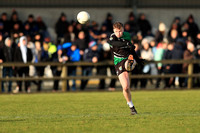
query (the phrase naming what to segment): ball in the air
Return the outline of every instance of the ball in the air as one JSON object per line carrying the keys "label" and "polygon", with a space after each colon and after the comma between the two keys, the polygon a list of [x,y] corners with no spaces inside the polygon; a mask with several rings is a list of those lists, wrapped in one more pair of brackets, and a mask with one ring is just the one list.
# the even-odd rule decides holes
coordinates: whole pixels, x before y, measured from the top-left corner
{"label": "ball in the air", "polygon": [[77,14],[77,19],[80,24],[84,24],[88,22],[90,20],[90,16],[88,12],[84,11],[82,11]]}

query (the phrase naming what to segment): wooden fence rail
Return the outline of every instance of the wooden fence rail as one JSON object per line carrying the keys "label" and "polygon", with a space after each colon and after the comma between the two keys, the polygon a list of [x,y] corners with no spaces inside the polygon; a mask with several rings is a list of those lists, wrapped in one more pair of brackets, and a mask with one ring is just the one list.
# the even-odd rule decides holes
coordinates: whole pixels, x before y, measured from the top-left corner
{"label": "wooden fence rail", "polygon": [[[1,82],[4,81],[24,81],[51,80],[62,80],[62,90],[65,91],[66,89],[66,80],[75,79],[80,79],[78,80],[85,79],[108,79],[119,78],[116,76],[99,75],[87,76],[78,76],[80,75],[74,76],[67,76],[67,67],[70,66],[95,66],[93,67],[102,66],[112,66],[114,62],[110,61],[104,61],[102,62],[95,63],[85,62],[68,62],[64,63],[52,62],[32,63],[25,63],[27,64],[14,62],[12,63],[1,63],[0,66],[0,73],[2,73],[2,67],[21,67],[33,65],[34,66],[48,66],[46,65],[55,66],[62,66],[62,70],[64,74],[63,77],[59,77],[55,76],[50,78],[44,77],[28,77],[24,78],[14,77],[8,78],[10,77],[2,78],[2,74],[0,74],[0,92],[1,90]],[[160,78],[179,77],[187,77],[188,79],[188,84],[187,88],[190,89],[192,88],[192,78],[196,77],[200,77],[200,73],[198,74],[193,74],[193,65],[196,64],[200,64],[200,60],[164,60],[160,61],[151,61],[147,63],[153,63],[158,64],[156,63],[169,64],[180,64],[187,63],[189,64],[188,69],[188,74],[172,74],[152,75],[145,75],[141,74],[137,75],[130,75],[130,78],[139,78],[137,79],[146,78],[151,79]]]}

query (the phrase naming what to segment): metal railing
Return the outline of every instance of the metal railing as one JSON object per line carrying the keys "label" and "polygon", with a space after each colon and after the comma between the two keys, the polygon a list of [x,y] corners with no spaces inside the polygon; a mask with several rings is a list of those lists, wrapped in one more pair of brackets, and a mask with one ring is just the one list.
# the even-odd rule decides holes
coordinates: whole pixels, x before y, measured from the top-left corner
{"label": "metal railing", "polygon": [[[68,66],[91,66],[95,67],[100,66],[105,66],[110,67],[108,66],[113,66],[113,62],[111,61],[104,61],[102,62],[95,63],[85,62],[67,62],[63,64],[64,63],[52,62],[32,63],[25,63],[27,64],[21,63],[1,63],[0,66],[1,69],[0,70],[2,74],[2,67],[23,67],[32,65],[35,66],[48,66],[46,65],[55,66],[61,66],[62,68],[63,76],[59,77],[58,76],[50,77],[24,77],[10,77],[2,78],[2,75],[0,75],[0,91],[1,89],[1,85],[2,81],[26,81],[51,80],[62,80],[62,91],[66,91],[66,80],[75,79],[80,79],[78,80],[85,79],[115,79],[119,78],[115,75],[108,76],[106,75],[102,75],[82,76],[78,76],[80,75],[74,76],[67,76],[67,70]],[[200,64],[200,60],[163,60],[161,61],[151,61],[147,63],[151,63],[174,64],[179,64],[188,63],[188,73],[186,74],[172,74],[152,75],[140,74],[134,75],[130,75],[131,80],[132,78],[139,78],[137,79],[146,78],[150,79],[161,78],[180,77],[187,77],[188,79],[187,88],[190,89],[193,87],[192,83],[194,82],[192,81],[194,77],[200,77],[200,73],[194,74],[193,71],[193,65],[196,64]]]}

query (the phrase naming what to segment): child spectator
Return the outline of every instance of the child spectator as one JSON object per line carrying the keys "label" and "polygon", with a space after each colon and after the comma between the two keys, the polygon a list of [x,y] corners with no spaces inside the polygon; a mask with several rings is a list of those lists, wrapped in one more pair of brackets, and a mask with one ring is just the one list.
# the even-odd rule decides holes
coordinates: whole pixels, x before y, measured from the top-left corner
{"label": "child spectator", "polygon": [[[76,62],[80,61],[80,51],[75,44],[70,44],[72,45],[68,48],[67,48],[66,52],[67,51],[65,55],[64,53],[64,59],[65,57],[64,61],[68,61],[67,60],[70,62]],[[69,66],[68,69],[68,76],[76,76],[76,71],[77,67],[75,66]],[[74,79],[71,81],[73,82],[72,85],[72,91],[75,91],[76,89],[76,80]],[[70,90],[69,81],[68,79],[67,81],[67,88],[68,92]]]}

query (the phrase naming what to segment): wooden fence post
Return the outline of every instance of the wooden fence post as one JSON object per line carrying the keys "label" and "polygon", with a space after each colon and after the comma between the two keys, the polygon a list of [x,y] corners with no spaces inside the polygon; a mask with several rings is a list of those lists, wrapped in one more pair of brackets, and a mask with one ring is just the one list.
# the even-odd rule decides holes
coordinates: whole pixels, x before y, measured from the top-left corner
{"label": "wooden fence post", "polygon": [[[188,89],[191,89],[193,86],[193,78],[192,77],[188,77],[187,86]],[[188,76],[191,76],[193,73],[193,63],[190,63],[188,66]]]}
{"label": "wooden fence post", "polygon": [[[62,70],[62,77],[64,78],[68,77],[67,76],[67,66],[65,65],[63,65]],[[67,82],[65,78],[64,80],[62,80],[62,91],[65,92],[67,87]]]}

